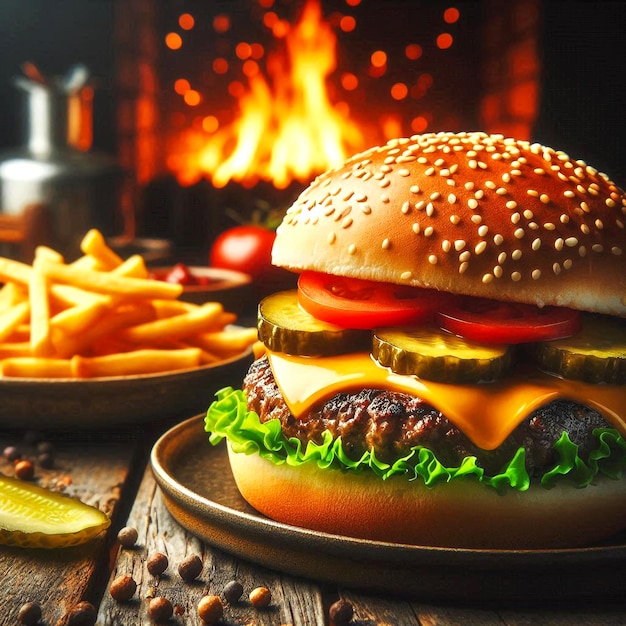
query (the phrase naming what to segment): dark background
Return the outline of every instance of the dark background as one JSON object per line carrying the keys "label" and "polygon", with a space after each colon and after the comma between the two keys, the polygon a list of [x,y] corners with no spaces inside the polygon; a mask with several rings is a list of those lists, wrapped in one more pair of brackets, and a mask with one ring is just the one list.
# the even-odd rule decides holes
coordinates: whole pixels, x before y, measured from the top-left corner
{"label": "dark background", "polygon": [[[532,139],[565,151],[605,172],[624,187],[626,181],[626,73],[624,69],[626,21],[626,1],[544,2],[542,8],[541,54],[543,69],[540,108]],[[115,154],[115,89],[114,0],[0,0],[0,150],[18,146],[22,139],[20,94],[11,81],[24,61],[33,61],[46,74],[64,74],[74,63],[85,62],[97,79],[95,106],[94,149]]]}

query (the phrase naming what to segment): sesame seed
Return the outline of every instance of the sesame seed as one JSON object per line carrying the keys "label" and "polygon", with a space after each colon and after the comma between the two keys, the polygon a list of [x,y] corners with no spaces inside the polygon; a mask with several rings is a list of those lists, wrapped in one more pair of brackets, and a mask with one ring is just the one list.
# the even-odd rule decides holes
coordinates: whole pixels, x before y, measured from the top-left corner
{"label": "sesame seed", "polygon": [[436,265],[438,261],[436,255],[432,254],[428,256],[428,262],[432,265]]}
{"label": "sesame seed", "polygon": [[462,262],[468,262],[471,257],[471,252],[467,250],[464,250],[459,256],[459,261]]}
{"label": "sesame seed", "polygon": [[518,282],[520,279],[521,281],[521,273],[517,271],[515,271],[511,273],[511,280],[515,282]]}
{"label": "sesame seed", "polygon": [[424,229],[423,233],[425,237],[431,237],[434,232],[434,228],[431,226],[429,226]]}
{"label": "sesame seed", "polygon": [[525,233],[524,229],[520,228],[519,228],[515,230],[514,233],[515,238],[520,239],[524,237],[525,235]]}
{"label": "sesame seed", "polygon": [[404,168],[398,170],[398,174],[403,177],[406,177],[410,176],[410,172],[408,169]]}
{"label": "sesame seed", "polygon": [[363,213],[367,215],[371,214],[372,210],[370,206],[367,204],[362,204],[364,205],[360,205],[361,210]]}
{"label": "sesame seed", "polygon": [[510,210],[515,210],[513,209],[517,208],[517,202],[513,201],[514,200],[510,200],[505,204],[506,208]]}
{"label": "sesame seed", "polygon": [[415,234],[419,234],[421,229],[420,224],[416,222],[412,224],[412,229]]}
{"label": "sesame seed", "polygon": [[493,273],[496,278],[501,278],[501,277],[503,273],[502,267],[498,266],[495,266],[493,269]]}
{"label": "sesame seed", "polygon": [[388,178],[382,179],[384,180],[379,181],[379,185],[381,188],[385,188],[391,185],[391,180]]}
{"label": "sesame seed", "polygon": [[541,276],[541,271],[538,269],[536,269],[531,272],[531,276],[533,280],[538,280]]}
{"label": "sesame seed", "polygon": [[464,184],[464,188],[469,191],[473,190],[475,185],[473,182],[467,182]]}
{"label": "sesame seed", "polygon": [[622,254],[622,250],[621,248],[617,246],[613,246],[611,249],[611,251],[613,255],[618,256]]}
{"label": "sesame seed", "polygon": [[516,261],[520,260],[522,257],[522,251],[519,249],[514,249],[511,254],[511,258]]}
{"label": "sesame seed", "polygon": [[615,201],[611,198],[607,198],[605,201],[605,204],[610,208],[614,208],[617,206]]}
{"label": "sesame seed", "polygon": [[552,267],[553,271],[555,275],[559,275],[561,271],[561,267],[559,263],[554,263]]}
{"label": "sesame seed", "polygon": [[564,246],[564,242],[563,238],[557,238],[554,243],[554,246],[557,251],[561,251],[562,250]]}
{"label": "sesame seed", "polygon": [[539,192],[533,189],[528,189],[527,191],[527,195],[534,197],[539,197]]}
{"label": "sesame seed", "polygon": [[341,224],[341,228],[345,229],[350,227],[352,225],[353,221],[354,220],[350,217],[346,217],[342,222]]}
{"label": "sesame seed", "polygon": [[327,236],[327,240],[329,244],[331,244],[335,243],[336,239],[336,235],[334,232],[330,232]]}
{"label": "sesame seed", "polygon": [[390,241],[388,238],[385,238],[382,242],[381,246],[383,250],[388,250],[390,247],[391,246]]}
{"label": "sesame seed", "polygon": [[424,175],[428,176],[432,176],[435,172],[435,170],[433,167],[429,167],[424,171]]}
{"label": "sesame seed", "polygon": [[401,272],[400,278],[403,280],[410,280],[412,277],[412,272],[410,271],[406,271],[402,273]]}
{"label": "sesame seed", "polygon": [[586,235],[590,234],[590,229],[588,225],[583,223],[583,224],[580,225],[580,229],[582,233]]}
{"label": "sesame seed", "polygon": [[477,208],[478,207],[478,203],[476,199],[472,198],[470,198],[467,203],[469,208],[473,210]]}
{"label": "sesame seed", "polygon": [[475,254],[479,255],[480,254],[486,249],[487,245],[486,241],[481,241],[475,246],[474,250]]}
{"label": "sesame seed", "polygon": [[541,168],[536,168],[533,170],[535,174],[540,175],[541,175],[545,174],[545,170],[544,170]]}
{"label": "sesame seed", "polygon": [[497,189],[496,190],[496,194],[500,195],[504,195],[508,194],[508,190],[505,188],[501,187]]}
{"label": "sesame seed", "polygon": [[433,201],[435,201],[439,199],[441,195],[439,192],[433,192],[430,196],[430,200]]}
{"label": "sesame seed", "polygon": [[493,240],[496,245],[502,245],[502,244],[504,241],[504,237],[500,234],[496,234],[493,239]]}
{"label": "sesame seed", "polygon": [[417,185],[412,185],[410,188],[410,192],[414,194],[419,194],[421,191],[419,186]]}
{"label": "sesame seed", "polygon": [[599,230],[603,229],[604,225],[602,221],[600,219],[596,219],[595,221],[595,225]]}
{"label": "sesame seed", "polygon": [[556,226],[552,223],[548,222],[543,224],[544,229],[551,231],[555,230]]}
{"label": "sesame seed", "polygon": [[455,240],[454,245],[456,251],[459,252],[463,250],[466,246],[466,244],[465,240],[459,239],[460,240]]}
{"label": "sesame seed", "polygon": [[573,263],[572,259],[565,259],[562,264],[563,269],[568,270],[572,267]]}
{"label": "sesame seed", "polygon": [[442,242],[441,246],[443,251],[445,252],[449,252],[452,246],[451,242],[449,240],[445,239]]}
{"label": "sesame seed", "polygon": [[511,221],[513,224],[517,224],[520,220],[521,219],[521,215],[517,212],[511,215]]}
{"label": "sesame seed", "polygon": [[433,216],[435,211],[434,206],[430,201],[426,206],[426,212],[427,216],[431,217]]}
{"label": "sesame seed", "polygon": [[585,257],[587,253],[587,250],[585,246],[584,245],[579,247],[579,256],[581,257]]}
{"label": "sesame seed", "polygon": [[411,211],[411,207],[409,202],[407,201],[402,205],[401,210],[401,212],[406,215],[407,214]]}
{"label": "sesame seed", "polygon": [[493,281],[494,277],[492,274],[487,273],[482,276],[482,282],[485,284],[491,283]]}
{"label": "sesame seed", "polygon": [[566,214],[562,214],[559,219],[562,224],[566,224],[570,221],[570,217]]}
{"label": "sesame seed", "polygon": [[507,253],[503,251],[498,256],[498,263],[499,265],[503,265],[506,260],[507,256]]}
{"label": "sesame seed", "polygon": [[350,255],[354,255],[356,252],[356,245],[354,244],[350,244],[348,247],[348,252]]}
{"label": "sesame seed", "polygon": [[451,205],[452,204],[456,203],[457,199],[456,195],[451,193],[451,194],[448,195],[448,201]]}
{"label": "sesame seed", "polygon": [[572,236],[565,239],[565,245],[568,247],[574,247],[578,245],[578,239]]}
{"label": "sesame seed", "polygon": [[571,190],[566,190],[563,195],[568,198],[573,198],[575,197],[575,193]]}
{"label": "sesame seed", "polygon": [[484,183],[487,188],[492,190],[496,189],[497,185],[492,181],[488,180]]}
{"label": "sesame seed", "polygon": [[477,190],[474,195],[474,197],[478,200],[482,199],[484,196],[484,191],[482,190]]}
{"label": "sesame seed", "polygon": [[601,244],[595,244],[593,245],[592,246],[592,251],[597,252],[595,253],[600,253],[604,251],[604,246]]}
{"label": "sesame seed", "polygon": [[470,218],[471,222],[475,224],[479,224],[481,223],[483,218],[482,217],[480,214],[473,214]]}
{"label": "sesame seed", "polygon": [[541,246],[542,242],[540,238],[535,238],[532,243],[531,246],[532,250],[535,251],[539,250]]}
{"label": "sesame seed", "polygon": [[461,263],[460,264],[458,270],[459,273],[462,274],[467,270],[469,264],[467,263],[469,262],[463,262]]}
{"label": "sesame seed", "polygon": [[550,199],[548,195],[546,194],[541,194],[540,197],[540,201],[544,204],[548,204],[550,203]]}
{"label": "sesame seed", "polygon": [[425,207],[426,203],[426,201],[424,200],[419,200],[414,206],[416,210],[421,210]]}
{"label": "sesame seed", "polygon": [[471,159],[468,163],[468,166],[472,169],[476,169],[478,166],[477,162],[475,159]]}
{"label": "sesame seed", "polygon": [[457,225],[459,224],[461,219],[458,215],[452,214],[449,219],[452,224]]}
{"label": "sesame seed", "polygon": [[477,231],[479,236],[483,237],[487,234],[489,229],[488,226],[483,224],[483,225],[480,226]]}

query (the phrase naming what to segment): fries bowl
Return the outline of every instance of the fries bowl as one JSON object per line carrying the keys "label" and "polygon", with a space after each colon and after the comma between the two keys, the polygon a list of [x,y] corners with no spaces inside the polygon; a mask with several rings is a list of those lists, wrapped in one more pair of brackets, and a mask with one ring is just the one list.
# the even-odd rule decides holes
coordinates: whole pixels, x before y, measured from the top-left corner
{"label": "fries bowl", "polygon": [[0,378],[0,427],[8,429],[38,429],[45,430],[76,428],[87,430],[126,426],[154,421],[165,418],[183,419],[206,411],[217,390],[244,375],[253,359],[253,352],[251,347],[239,354],[219,362],[185,370],[166,373],[81,379],[31,378]]}

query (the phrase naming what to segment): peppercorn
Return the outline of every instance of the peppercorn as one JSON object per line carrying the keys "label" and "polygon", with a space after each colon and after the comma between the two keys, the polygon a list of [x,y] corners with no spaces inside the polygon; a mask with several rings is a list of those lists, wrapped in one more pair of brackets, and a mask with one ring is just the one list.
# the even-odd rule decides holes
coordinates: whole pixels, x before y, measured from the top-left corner
{"label": "peppercorn", "polygon": [[20,460],[15,463],[14,467],[14,471],[15,477],[21,480],[33,480],[35,472],[33,463],[28,460]]}
{"label": "peppercorn", "polygon": [[217,623],[223,615],[223,606],[219,596],[213,595],[204,595],[198,603],[197,608],[198,615],[205,625],[212,625]]}
{"label": "peppercorn", "polygon": [[203,566],[202,560],[196,555],[188,555],[178,566],[178,572],[182,579],[187,582],[190,582],[196,579],[201,573]]}
{"label": "peppercorn", "polygon": [[69,626],[94,626],[97,616],[97,612],[94,606],[89,602],[85,601],[81,601],[72,608],[69,614],[68,621]]}
{"label": "peppercorn", "polygon": [[223,589],[223,593],[224,597],[228,603],[233,604],[237,603],[240,599],[243,593],[243,586],[237,581],[233,580],[226,584]]}
{"label": "peppercorn", "polygon": [[352,619],[354,611],[352,605],[345,600],[341,599],[331,604],[329,611],[329,615],[332,626],[347,626]]}
{"label": "peppercorn", "polygon": [[5,447],[3,451],[3,455],[7,460],[12,462],[17,460],[21,458],[22,454],[21,450],[16,446],[9,445]]}
{"label": "peppercorn", "polygon": [[109,592],[113,599],[119,602],[127,601],[131,599],[135,593],[137,588],[137,584],[131,576],[127,575],[122,575],[114,579],[109,588]]}
{"label": "peppercorn", "polygon": [[264,608],[270,605],[272,599],[270,590],[265,587],[257,587],[250,592],[249,597],[251,604],[256,608]]}
{"label": "peppercorn", "polygon": [[41,608],[37,602],[31,601],[22,605],[18,613],[18,621],[25,626],[36,626],[39,622],[42,616]]}
{"label": "peppercorn", "polygon": [[158,596],[151,599],[149,603],[148,610],[149,617],[156,622],[160,622],[167,621],[173,614],[173,605],[166,597]]}
{"label": "peppercorn", "polygon": [[154,576],[157,576],[165,572],[169,564],[167,556],[161,553],[157,552],[150,556],[146,564],[149,573]]}
{"label": "peppercorn", "polygon": [[117,536],[119,542],[121,546],[125,548],[129,548],[134,547],[137,541],[138,537],[138,532],[135,528],[126,526],[120,529]]}
{"label": "peppercorn", "polygon": [[54,457],[49,453],[42,453],[37,456],[37,462],[42,468],[47,469],[51,469],[54,465]]}

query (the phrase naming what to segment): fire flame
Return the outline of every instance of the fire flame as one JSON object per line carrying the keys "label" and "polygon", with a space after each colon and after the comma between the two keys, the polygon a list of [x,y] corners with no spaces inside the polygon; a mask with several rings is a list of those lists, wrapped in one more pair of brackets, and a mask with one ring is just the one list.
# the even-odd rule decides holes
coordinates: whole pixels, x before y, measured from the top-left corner
{"label": "fire flame", "polygon": [[[307,0],[299,21],[287,30],[283,47],[268,54],[266,67],[268,78],[259,72],[248,77],[248,88],[238,101],[237,117],[230,125],[220,128],[198,145],[198,137],[188,137],[185,157],[176,160],[179,182],[189,182],[204,175],[209,177],[215,187],[222,187],[232,180],[250,186],[261,180],[269,181],[278,189],[286,188],[293,180],[308,182],[312,176],[340,164],[352,153],[363,147],[363,136],[357,125],[349,119],[346,110],[331,103],[325,82],[336,68],[336,36],[328,23],[324,22],[319,0]],[[189,150],[190,144],[195,144],[195,150]]]}

